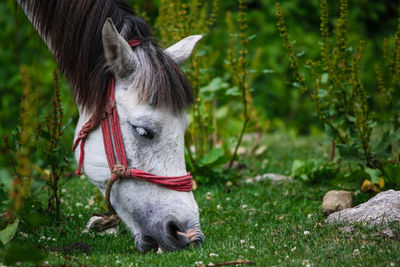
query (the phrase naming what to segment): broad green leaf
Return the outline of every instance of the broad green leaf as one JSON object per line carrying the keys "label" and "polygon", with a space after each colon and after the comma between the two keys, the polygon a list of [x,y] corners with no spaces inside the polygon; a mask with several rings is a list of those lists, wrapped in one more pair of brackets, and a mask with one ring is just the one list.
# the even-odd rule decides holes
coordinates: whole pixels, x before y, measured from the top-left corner
{"label": "broad green leaf", "polygon": [[327,91],[323,89],[319,89],[318,92],[318,96],[322,98],[326,97],[328,95]]}
{"label": "broad green leaf", "polygon": [[31,245],[24,244],[13,242],[12,242],[6,246],[1,256],[4,260],[4,264],[9,265],[13,265],[18,262],[29,262],[34,264],[38,264],[45,260],[46,256],[42,251],[36,248]]}
{"label": "broad green leaf", "polygon": [[230,88],[227,90],[226,90],[225,94],[228,96],[237,96],[241,95],[241,93],[238,88],[239,87],[233,86],[235,87]]}
{"label": "broad green leaf", "polygon": [[297,82],[293,82],[293,84],[292,85],[296,88],[301,88],[301,84]]}
{"label": "broad green leaf", "polygon": [[321,83],[327,83],[328,81],[328,77],[329,77],[328,73],[323,73],[321,76]]}
{"label": "broad green leaf", "polygon": [[17,218],[12,224],[8,224],[6,228],[0,231],[0,241],[5,245],[13,238],[18,228],[19,221]]}
{"label": "broad green leaf", "polygon": [[211,165],[213,163],[214,163],[224,156],[224,152],[223,152],[222,148],[214,148],[211,150],[202,157],[199,163],[200,167],[201,166]]}
{"label": "broad green leaf", "polygon": [[384,169],[386,183],[388,183],[397,189],[400,189],[400,164],[393,164],[388,162],[388,163],[385,164]]}
{"label": "broad green leaf", "polygon": [[343,160],[356,163],[363,165],[366,165],[366,161],[363,154],[359,151],[359,149],[353,146],[349,145],[338,144],[337,147],[341,156]]}
{"label": "broad green leaf", "polygon": [[381,178],[382,176],[382,172],[378,169],[365,168],[365,172],[369,175],[372,183],[377,184]]}

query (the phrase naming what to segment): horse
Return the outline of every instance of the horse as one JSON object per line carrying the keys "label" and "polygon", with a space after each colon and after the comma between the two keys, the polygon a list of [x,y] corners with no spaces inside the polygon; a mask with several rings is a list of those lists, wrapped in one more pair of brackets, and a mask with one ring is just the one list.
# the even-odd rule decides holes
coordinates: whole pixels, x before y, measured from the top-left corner
{"label": "horse", "polygon": [[[132,234],[136,248],[142,252],[161,250],[168,251],[180,250],[192,245],[202,245],[205,235],[201,232],[198,207],[191,190],[191,176],[186,171],[184,152],[184,135],[189,123],[185,111],[194,101],[193,91],[188,80],[179,66],[190,56],[201,35],[194,35],[185,38],[168,48],[162,49],[152,35],[149,25],[142,19],[138,17],[130,6],[122,0],[16,0],[57,61],[60,70],[66,77],[79,111],[79,118],[75,133],[76,145],[75,156],[79,163],[79,174],[81,169],[93,184],[105,195],[109,205],[118,215]],[[119,172],[114,169],[122,166]]]}

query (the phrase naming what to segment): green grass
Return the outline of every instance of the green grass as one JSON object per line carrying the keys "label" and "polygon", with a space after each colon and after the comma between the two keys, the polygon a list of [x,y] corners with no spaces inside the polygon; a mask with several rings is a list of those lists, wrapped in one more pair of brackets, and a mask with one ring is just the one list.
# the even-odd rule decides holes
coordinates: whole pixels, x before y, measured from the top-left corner
{"label": "green grass", "polygon": [[[386,266],[394,263],[397,267],[400,263],[400,242],[377,235],[372,231],[356,225],[355,234],[344,234],[337,227],[324,224],[321,209],[321,200],[328,187],[320,186],[311,186],[298,182],[271,183],[266,181],[253,184],[242,184],[231,188],[230,192],[219,186],[201,186],[194,193],[200,209],[202,229],[206,237],[203,247],[192,247],[187,250],[178,252],[158,254],[151,253],[143,254],[135,250],[133,239],[124,226],[120,225],[118,236],[102,235],[96,233],[80,234],[92,213],[100,211],[98,203],[88,205],[95,188],[85,179],[73,178],[65,184],[64,203],[62,208],[63,222],[57,227],[52,223],[36,228],[25,237],[23,233],[18,233],[16,239],[22,242],[44,247],[63,247],[75,242],[84,242],[90,245],[90,252],[85,253],[81,250],[76,250],[69,254],[57,252],[49,252],[47,259],[48,263],[57,265],[62,264],[73,265],[86,264],[90,266],[157,266],[193,266],[197,263],[218,263],[241,259],[246,259],[256,262],[258,266],[304,266],[308,263],[314,266]],[[294,158],[317,156],[323,156],[325,149],[318,147],[308,147],[316,140],[299,138],[294,144],[290,141],[277,142],[271,137],[268,152],[249,167],[247,173],[255,173],[257,166],[266,172],[271,171],[283,173],[288,170]]]}

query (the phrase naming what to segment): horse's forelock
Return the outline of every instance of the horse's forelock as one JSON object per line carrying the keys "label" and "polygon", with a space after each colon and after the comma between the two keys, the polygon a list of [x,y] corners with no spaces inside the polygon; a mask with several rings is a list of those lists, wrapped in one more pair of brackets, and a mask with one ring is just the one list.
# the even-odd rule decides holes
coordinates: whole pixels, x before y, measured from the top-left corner
{"label": "horse's forelock", "polygon": [[163,51],[160,47],[151,42],[144,43],[133,49],[134,53],[133,60],[135,60],[134,80],[133,85],[138,92],[139,101],[142,103],[146,103],[154,107],[166,107],[172,109],[174,112],[182,110],[190,106],[194,101],[193,91],[188,80],[178,65],[167,55]]}

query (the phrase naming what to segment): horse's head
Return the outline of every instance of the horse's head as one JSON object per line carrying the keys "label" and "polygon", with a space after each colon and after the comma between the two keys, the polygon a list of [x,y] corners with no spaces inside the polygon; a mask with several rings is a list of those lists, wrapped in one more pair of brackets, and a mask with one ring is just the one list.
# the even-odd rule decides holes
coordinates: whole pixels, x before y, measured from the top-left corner
{"label": "horse's head", "polygon": [[[184,135],[188,125],[188,121],[184,109],[193,102],[193,94],[187,80],[178,65],[188,58],[200,36],[193,36],[186,38],[164,51],[147,39],[135,47],[131,47],[115,28],[112,21],[108,19],[103,26],[102,37],[106,60],[115,77],[115,97],[122,135],[129,167],[162,176],[178,176],[187,174],[184,155]],[[164,250],[176,250],[184,248],[191,244],[201,244],[204,239],[200,226],[198,208],[192,192],[179,192],[135,179],[120,179],[113,185],[110,198],[112,205],[134,236],[136,247],[141,251],[156,250],[159,246]],[[84,169],[89,178],[104,192],[105,179],[109,174],[101,137],[101,132],[97,129],[90,134],[85,147],[87,156],[84,162]]]}

